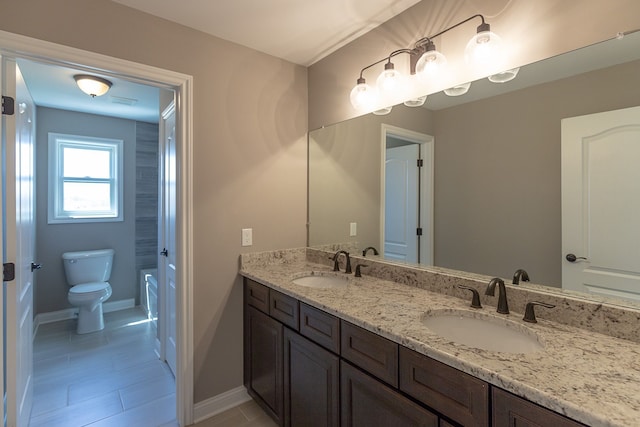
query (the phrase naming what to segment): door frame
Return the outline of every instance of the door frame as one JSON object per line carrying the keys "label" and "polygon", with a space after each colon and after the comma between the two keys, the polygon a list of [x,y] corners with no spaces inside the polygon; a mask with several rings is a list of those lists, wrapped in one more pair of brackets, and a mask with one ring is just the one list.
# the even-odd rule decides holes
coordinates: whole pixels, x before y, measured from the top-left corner
{"label": "door frame", "polygon": [[420,145],[420,154],[423,161],[423,172],[428,169],[429,173],[419,173],[420,186],[419,223],[423,230],[422,237],[419,241],[420,264],[427,265],[433,265],[434,259],[434,183],[434,136],[383,123],[381,123],[381,132],[380,199],[380,247],[384,252],[385,232],[385,188],[386,176],[385,172],[386,158],[386,139],[391,136]]}
{"label": "door frame", "polygon": [[177,159],[176,246],[178,278],[180,285],[176,303],[176,317],[178,337],[176,384],[176,417],[181,427],[193,423],[193,393],[194,389],[193,366],[193,187],[192,165],[193,161],[193,76],[62,45],[15,34],[0,30],[0,55],[16,59],[21,58],[60,66],[69,67],[88,72],[98,71],[102,74],[156,87],[175,91],[176,113]]}

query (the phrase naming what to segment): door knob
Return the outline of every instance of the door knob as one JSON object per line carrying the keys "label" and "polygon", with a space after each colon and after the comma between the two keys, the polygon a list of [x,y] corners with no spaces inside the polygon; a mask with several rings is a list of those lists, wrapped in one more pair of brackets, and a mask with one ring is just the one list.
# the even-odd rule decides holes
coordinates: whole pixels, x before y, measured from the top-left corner
{"label": "door knob", "polygon": [[165,256],[163,257],[168,257],[168,250],[165,248],[164,248],[160,251],[160,255]]}
{"label": "door knob", "polygon": [[585,257],[578,257],[574,254],[573,253],[569,253],[565,257],[567,261],[572,262],[572,263],[577,261],[578,260],[585,260],[586,262],[587,258]]}
{"label": "door knob", "polygon": [[32,262],[30,266],[31,272],[35,271],[33,270],[38,270],[42,268],[42,264]]}

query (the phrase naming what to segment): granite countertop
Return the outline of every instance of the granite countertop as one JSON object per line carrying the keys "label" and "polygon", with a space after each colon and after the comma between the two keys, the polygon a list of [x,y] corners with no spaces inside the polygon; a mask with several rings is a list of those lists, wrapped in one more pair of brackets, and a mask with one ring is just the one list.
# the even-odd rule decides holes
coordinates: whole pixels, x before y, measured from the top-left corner
{"label": "granite countertop", "polygon": [[420,323],[423,316],[431,310],[470,310],[469,301],[366,275],[361,278],[349,276],[350,284],[344,288],[319,289],[300,286],[292,283],[292,278],[309,271],[331,272],[330,267],[298,259],[275,263],[243,264],[240,274],[423,354],[568,417],[591,426],[627,426],[640,425],[640,344],[567,325],[538,319],[540,323],[530,324],[522,321],[522,313],[497,314],[491,306],[481,309],[482,314],[508,319],[519,324],[520,328],[535,333],[544,345],[544,350],[531,353],[501,353],[472,348],[451,342],[435,334]]}

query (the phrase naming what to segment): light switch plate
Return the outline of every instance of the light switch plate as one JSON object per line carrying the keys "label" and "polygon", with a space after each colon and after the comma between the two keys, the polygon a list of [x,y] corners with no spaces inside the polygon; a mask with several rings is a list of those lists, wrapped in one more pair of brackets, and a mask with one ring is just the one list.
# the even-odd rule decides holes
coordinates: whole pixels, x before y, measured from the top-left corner
{"label": "light switch plate", "polygon": [[247,229],[242,229],[242,246],[252,246],[252,229],[250,228],[245,228]]}
{"label": "light switch plate", "polygon": [[350,222],[350,236],[356,236],[357,234],[357,224],[356,222],[352,222],[351,224]]}

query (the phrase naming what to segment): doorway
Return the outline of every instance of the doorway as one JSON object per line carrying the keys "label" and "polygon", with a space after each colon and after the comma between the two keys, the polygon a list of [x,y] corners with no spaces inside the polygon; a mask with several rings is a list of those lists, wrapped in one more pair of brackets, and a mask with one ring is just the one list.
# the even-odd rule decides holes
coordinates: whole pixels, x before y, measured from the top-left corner
{"label": "doorway", "polygon": [[434,140],[432,136],[389,125],[382,124],[381,131],[382,148],[381,183],[381,220],[380,231],[383,254],[386,259],[429,265],[433,265],[433,160]]}
{"label": "doorway", "polygon": [[[176,281],[177,285],[175,318],[176,322],[176,417],[180,425],[186,425],[192,423],[193,393],[193,374],[187,367],[192,366],[193,351],[192,336],[192,276],[191,253],[192,249],[191,212],[191,172],[192,122],[191,116],[192,78],[186,75],[117,59],[0,31],[0,52],[2,59],[42,61],[55,66],[70,67],[86,72],[97,70],[102,74],[174,91],[176,98],[176,150],[175,160],[177,164],[175,226],[176,246],[170,249],[175,253]],[[17,225],[3,214],[3,221],[7,230],[14,229]],[[15,345],[14,338],[8,335],[6,343],[3,342],[3,350]],[[16,390],[7,381],[6,395],[16,394]],[[7,176],[4,185],[10,186],[15,177]],[[16,321],[10,317],[6,321],[7,329],[11,329],[11,324]],[[4,135],[10,130],[4,125],[0,130]],[[10,365],[5,372],[11,372],[16,368]],[[5,81],[5,74],[0,72],[0,80]],[[17,264],[21,261],[18,254]],[[6,258],[7,254],[1,254]]]}

